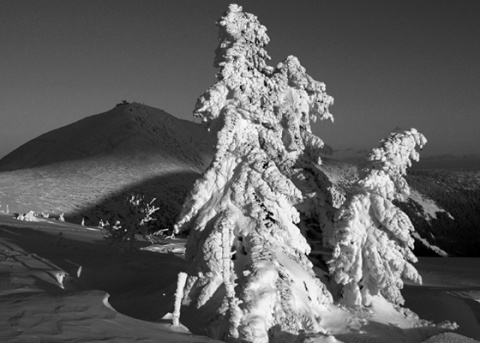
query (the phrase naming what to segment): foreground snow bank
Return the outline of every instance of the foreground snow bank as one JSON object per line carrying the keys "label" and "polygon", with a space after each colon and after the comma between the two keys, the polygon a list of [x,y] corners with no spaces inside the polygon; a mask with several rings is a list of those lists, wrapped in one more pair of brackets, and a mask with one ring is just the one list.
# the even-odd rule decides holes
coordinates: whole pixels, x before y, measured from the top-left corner
{"label": "foreground snow bank", "polygon": [[18,221],[9,216],[0,215],[0,342],[66,342],[70,341],[93,342],[213,342],[209,338],[192,335],[187,331],[172,327],[171,320],[162,320],[173,310],[174,284],[177,273],[185,268],[185,262],[172,254],[157,254],[142,252],[126,254],[108,247],[100,232],[78,225],[38,218],[37,222]]}
{"label": "foreground snow bank", "polygon": [[[78,225],[55,221],[19,222],[8,216],[0,215],[0,315],[0,341],[8,343],[37,341],[50,342],[65,342],[71,340],[86,342],[216,342],[211,339],[172,328],[168,313],[172,313],[177,274],[185,268],[185,262],[170,253],[140,254],[124,254],[107,247],[99,232]],[[404,294],[408,306],[417,305],[414,310],[424,309],[423,317],[440,321],[453,316],[461,325],[459,333],[480,340],[479,325],[472,318],[480,318],[480,306],[474,307],[474,300],[466,307],[461,297],[449,295],[460,288],[470,290],[470,295],[480,294],[480,275],[474,272],[480,269],[480,259],[432,259],[421,259],[418,267],[424,278],[425,286],[407,287]],[[322,324],[331,328],[337,342],[421,342],[429,338],[422,334],[423,328],[409,329],[399,324],[398,312],[375,302],[376,309],[384,309],[375,316],[362,310],[357,313],[330,306]],[[458,334],[448,334],[428,339],[427,343],[444,342],[474,342]],[[64,288],[60,287],[56,276],[69,275],[63,279]],[[428,308],[437,317],[428,317]],[[305,333],[301,339],[314,339]],[[436,293],[425,287],[443,290]],[[158,251],[171,251],[174,241],[167,249]],[[324,342],[336,342],[331,336]],[[319,337],[315,337],[315,342],[322,342]],[[179,248],[182,242],[175,243]]]}

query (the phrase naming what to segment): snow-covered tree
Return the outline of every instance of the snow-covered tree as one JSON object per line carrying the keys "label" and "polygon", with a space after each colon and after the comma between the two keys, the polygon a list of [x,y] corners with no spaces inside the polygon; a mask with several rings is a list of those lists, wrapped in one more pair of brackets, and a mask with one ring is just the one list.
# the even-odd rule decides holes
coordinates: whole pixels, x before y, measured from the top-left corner
{"label": "snow-covered tree", "polygon": [[206,330],[211,337],[230,339],[238,338],[253,342],[268,342],[269,338],[306,332],[325,332],[320,323],[326,306],[332,302],[331,295],[313,272],[312,264],[307,258],[310,248],[297,225],[301,217],[296,207],[320,205],[315,172],[308,171],[308,167],[320,163],[319,153],[324,143],[311,132],[310,122],[319,119],[333,119],[328,110],[334,99],[326,94],[324,84],[311,78],[295,57],[290,56],[275,68],[266,65],[269,58],[264,48],[269,41],[266,31],[254,15],[243,12],[241,6],[231,5],[219,22],[219,43],[214,64],[218,69],[217,82],[199,98],[194,112],[217,138],[216,152],[213,162],[194,186],[175,227],[176,232],[190,231],[185,257],[190,265],[182,302],[181,320],[195,332]]}
{"label": "snow-covered tree", "polygon": [[380,141],[380,147],[374,148],[368,156],[369,166],[356,185],[355,192],[345,203],[337,214],[333,242],[334,247],[333,258],[330,262],[330,271],[337,283],[343,285],[343,302],[348,305],[370,305],[371,295],[381,295],[391,302],[397,304],[403,304],[403,298],[400,291],[403,287],[402,277],[421,284],[421,277],[411,263],[418,261],[412,252],[414,241],[412,235],[414,228],[408,216],[391,201],[407,199],[410,191],[404,176],[412,160],[417,161],[419,157],[416,147],[422,148],[426,141],[425,137],[415,129],[402,132],[395,132],[385,139]]}

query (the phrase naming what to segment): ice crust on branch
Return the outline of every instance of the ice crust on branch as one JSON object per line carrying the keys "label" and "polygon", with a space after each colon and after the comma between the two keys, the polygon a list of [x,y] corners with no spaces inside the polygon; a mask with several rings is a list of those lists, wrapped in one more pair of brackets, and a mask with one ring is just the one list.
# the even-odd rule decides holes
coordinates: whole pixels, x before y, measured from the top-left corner
{"label": "ice crust on branch", "polygon": [[315,275],[311,263],[307,257],[311,249],[296,225],[301,215],[295,207],[309,200],[317,205],[315,175],[305,171],[306,167],[320,163],[319,152],[324,142],[311,132],[310,121],[333,119],[328,109],[334,99],[325,93],[325,85],[309,76],[296,57],[290,56],[275,68],[266,65],[269,57],[264,48],[269,41],[266,31],[254,15],[243,12],[241,6],[231,5],[219,22],[219,41],[214,64],[218,68],[217,81],[198,100],[194,112],[217,138],[216,152],[213,162],[194,186],[175,227],[175,232],[190,231],[185,257],[190,265],[183,298],[182,321],[191,328],[205,329],[210,337],[225,339],[239,339],[251,342],[266,342],[277,337],[305,332],[326,332],[320,323],[325,309],[332,301],[331,294]]}
{"label": "ice crust on branch", "polygon": [[421,284],[421,277],[411,263],[418,261],[412,252],[414,241],[412,236],[414,228],[408,216],[391,202],[396,199],[405,199],[410,191],[404,176],[412,160],[418,161],[419,155],[415,148],[422,148],[426,143],[425,137],[415,129],[402,132],[394,132],[388,137],[381,140],[379,148],[374,148],[367,158],[370,163],[363,176],[357,183],[355,194],[348,199],[337,214],[333,240],[334,250],[329,269],[336,282],[343,285],[343,302],[348,305],[369,305],[373,296],[380,294],[392,303],[403,304],[404,300],[400,292],[403,287],[402,277]]}

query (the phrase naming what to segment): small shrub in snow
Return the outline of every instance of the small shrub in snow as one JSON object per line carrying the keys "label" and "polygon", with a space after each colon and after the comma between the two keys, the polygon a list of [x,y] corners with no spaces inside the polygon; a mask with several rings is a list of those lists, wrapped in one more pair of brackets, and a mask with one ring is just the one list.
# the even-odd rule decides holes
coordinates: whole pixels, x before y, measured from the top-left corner
{"label": "small shrub in snow", "polygon": [[138,234],[151,242],[154,236],[153,229],[153,224],[156,219],[152,215],[160,209],[154,205],[155,199],[149,201],[145,201],[144,196],[132,194],[126,197],[124,205],[124,212],[116,215],[117,218],[105,222],[101,221],[99,225],[101,226],[104,232],[104,237],[111,242],[109,244],[118,243],[123,243],[128,242],[131,248]]}
{"label": "small shrub in snow", "polygon": [[34,211],[33,212],[32,210],[27,213],[16,215],[14,218],[18,220],[25,221],[29,221],[31,222],[38,221],[38,219]]}

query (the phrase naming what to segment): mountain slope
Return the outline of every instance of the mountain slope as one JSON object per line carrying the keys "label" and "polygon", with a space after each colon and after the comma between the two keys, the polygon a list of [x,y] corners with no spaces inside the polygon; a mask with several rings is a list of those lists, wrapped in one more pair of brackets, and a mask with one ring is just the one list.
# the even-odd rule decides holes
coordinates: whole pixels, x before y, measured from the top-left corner
{"label": "mountain slope", "polygon": [[0,160],[0,171],[8,171],[43,166],[61,162],[85,159],[95,157],[117,155],[117,156],[139,154],[143,157],[153,153],[174,160],[197,166],[204,166],[208,161],[210,153],[208,149],[208,133],[198,125],[194,123],[178,119],[161,110],[135,103],[118,106],[107,112],[90,116],[69,125],[48,132],[26,143]]}
{"label": "mountain slope", "polygon": [[480,171],[476,170],[418,170],[410,173],[407,177],[408,183],[424,197],[430,199],[445,211],[437,211],[435,216],[429,215],[427,209],[420,207],[418,202],[412,201],[402,205],[404,210],[412,221],[419,235],[431,245],[439,247],[450,255],[455,256],[462,256],[479,257],[480,253]]}
{"label": "mountain slope", "polygon": [[104,113],[91,116],[74,123],[46,133],[21,146],[0,161],[0,212],[26,212],[32,210],[58,216],[63,212],[71,220],[79,222],[85,217],[87,223],[97,224],[99,219],[108,219],[121,207],[127,194],[140,193],[151,199],[155,197],[169,224],[173,221],[186,194],[204,169],[211,161],[213,151],[207,131],[198,124],[178,119],[161,110],[135,103],[118,106]]}

